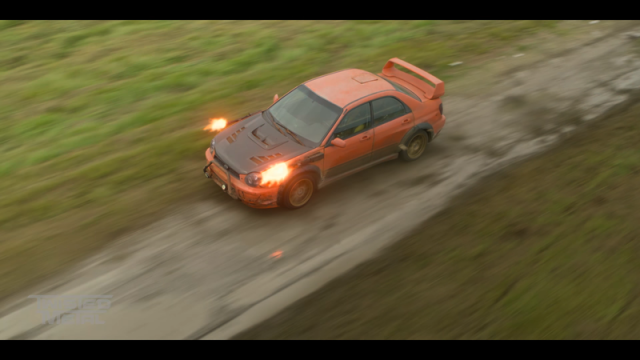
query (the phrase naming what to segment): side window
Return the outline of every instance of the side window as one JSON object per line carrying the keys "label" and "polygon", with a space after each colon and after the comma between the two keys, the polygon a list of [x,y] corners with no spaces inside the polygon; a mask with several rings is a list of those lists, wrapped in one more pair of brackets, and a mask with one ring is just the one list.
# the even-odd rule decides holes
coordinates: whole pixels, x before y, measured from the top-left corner
{"label": "side window", "polygon": [[392,97],[385,97],[380,99],[374,100],[372,103],[374,120],[373,122],[373,126],[377,126],[386,122],[397,118],[407,113],[408,112],[404,104],[398,100]]}
{"label": "side window", "polygon": [[344,117],[338,126],[335,131],[335,138],[345,139],[350,137],[371,127],[371,116],[370,105],[369,103],[365,103],[349,111]]}

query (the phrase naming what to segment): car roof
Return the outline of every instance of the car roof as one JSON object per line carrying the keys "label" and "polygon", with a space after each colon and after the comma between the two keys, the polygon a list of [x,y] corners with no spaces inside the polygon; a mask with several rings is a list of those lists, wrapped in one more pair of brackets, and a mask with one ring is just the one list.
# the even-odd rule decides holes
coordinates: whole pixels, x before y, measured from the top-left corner
{"label": "car roof", "polygon": [[379,76],[363,70],[357,69],[346,69],[319,77],[311,80],[305,83],[308,88],[323,98],[342,108],[348,104],[358,99],[376,92],[387,90],[394,90],[394,88],[390,83]]}

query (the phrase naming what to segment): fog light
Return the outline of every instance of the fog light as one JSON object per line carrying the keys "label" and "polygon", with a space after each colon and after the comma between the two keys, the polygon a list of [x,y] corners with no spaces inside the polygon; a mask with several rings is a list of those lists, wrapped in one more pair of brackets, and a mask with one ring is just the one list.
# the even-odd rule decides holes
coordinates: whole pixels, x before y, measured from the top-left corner
{"label": "fog light", "polygon": [[224,183],[221,187],[223,191],[227,191],[226,190],[227,187]]}

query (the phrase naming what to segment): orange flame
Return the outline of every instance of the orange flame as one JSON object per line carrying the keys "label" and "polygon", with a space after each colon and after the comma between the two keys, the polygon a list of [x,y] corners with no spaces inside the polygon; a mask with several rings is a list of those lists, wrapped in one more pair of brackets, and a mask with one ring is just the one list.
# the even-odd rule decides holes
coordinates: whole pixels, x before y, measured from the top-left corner
{"label": "orange flame", "polygon": [[223,118],[219,118],[221,119],[210,119],[210,124],[206,126],[203,130],[208,130],[212,132],[221,130],[221,129],[225,128],[227,124],[227,120]]}
{"label": "orange flame", "polygon": [[284,180],[289,173],[289,169],[285,163],[279,163],[265,171],[261,173],[262,177],[261,184],[264,185],[270,183],[279,183]]}

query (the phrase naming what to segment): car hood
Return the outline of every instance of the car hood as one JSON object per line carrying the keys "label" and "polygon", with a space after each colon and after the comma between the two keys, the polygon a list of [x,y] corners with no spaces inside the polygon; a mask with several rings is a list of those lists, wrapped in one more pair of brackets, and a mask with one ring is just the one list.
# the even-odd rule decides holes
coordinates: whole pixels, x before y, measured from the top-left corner
{"label": "car hood", "polygon": [[257,113],[224,129],[216,136],[215,155],[233,170],[241,174],[247,174],[254,171],[262,171],[274,164],[281,161],[287,160],[311,150],[281,133],[270,123],[265,120],[262,113]]}

